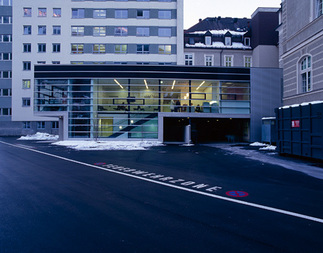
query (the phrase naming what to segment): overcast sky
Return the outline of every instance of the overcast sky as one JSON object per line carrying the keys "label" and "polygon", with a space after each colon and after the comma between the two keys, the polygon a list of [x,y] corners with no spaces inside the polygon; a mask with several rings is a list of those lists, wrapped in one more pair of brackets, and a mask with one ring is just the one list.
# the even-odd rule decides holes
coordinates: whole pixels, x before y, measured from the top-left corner
{"label": "overcast sky", "polygon": [[253,12],[259,7],[280,7],[281,0],[184,0],[184,29],[190,28],[192,26],[197,23],[200,18],[203,19],[207,17],[219,17],[217,16],[226,17],[231,17],[244,18],[242,17],[250,18]]}

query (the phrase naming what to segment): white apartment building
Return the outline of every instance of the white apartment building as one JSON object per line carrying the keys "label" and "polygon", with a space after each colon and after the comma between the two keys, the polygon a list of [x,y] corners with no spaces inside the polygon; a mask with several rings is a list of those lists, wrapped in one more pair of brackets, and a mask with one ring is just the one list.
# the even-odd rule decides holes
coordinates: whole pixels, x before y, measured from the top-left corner
{"label": "white apartment building", "polygon": [[44,1],[40,0],[13,1],[13,48],[14,56],[12,62],[13,73],[12,78],[12,92],[13,96],[12,117],[13,121],[24,121],[24,128],[30,128],[30,122],[38,122],[37,128],[44,128],[45,121],[55,121],[55,118],[35,116],[33,112],[34,104],[34,66],[38,64],[128,64],[135,65],[139,64],[160,65],[183,65],[184,61],[183,50],[183,0],[71,0]]}

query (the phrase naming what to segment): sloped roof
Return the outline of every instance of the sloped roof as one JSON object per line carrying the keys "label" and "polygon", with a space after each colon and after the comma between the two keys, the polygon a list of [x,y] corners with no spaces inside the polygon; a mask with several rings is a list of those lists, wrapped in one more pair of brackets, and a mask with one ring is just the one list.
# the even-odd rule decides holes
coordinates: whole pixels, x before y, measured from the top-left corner
{"label": "sloped roof", "polygon": [[228,17],[224,18],[220,17],[209,17],[202,20],[190,28],[185,31],[189,33],[198,31],[219,30],[241,31],[248,31],[251,21],[251,19],[243,18],[234,18]]}

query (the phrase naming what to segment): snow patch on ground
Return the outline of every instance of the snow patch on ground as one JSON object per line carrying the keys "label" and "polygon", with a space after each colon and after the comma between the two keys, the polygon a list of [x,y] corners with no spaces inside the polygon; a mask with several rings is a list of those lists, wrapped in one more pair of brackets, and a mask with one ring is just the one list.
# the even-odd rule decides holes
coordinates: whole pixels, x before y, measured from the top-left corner
{"label": "snow patch on ground", "polygon": [[37,133],[33,135],[21,136],[21,137],[17,139],[20,140],[54,140],[54,141],[58,140],[59,136],[57,135],[53,135],[46,133],[37,132]]}
{"label": "snow patch on ground", "polygon": [[238,146],[233,146],[226,144],[210,144],[209,146],[222,149],[227,151],[232,154],[242,155],[249,159],[256,160],[261,162],[275,165],[283,167],[287,169],[296,171],[301,172],[318,179],[323,179],[323,169],[318,167],[308,165],[304,163],[296,162],[284,159],[278,156],[276,158],[272,153],[266,154],[268,153],[263,153],[256,150],[248,150]]}
{"label": "snow patch on ground", "polygon": [[164,145],[160,142],[156,141],[59,141],[52,144],[56,145],[65,146],[73,149],[80,150],[146,150],[150,148],[151,147],[158,146],[162,146]]}
{"label": "snow patch on ground", "polygon": [[259,150],[266,151],[274,151],[276,150],[276,146],[266,144],[258,142],[253,142],[255,143],[251,143],[250,146],[255,147],[262,147],[260,148],[259,149]]}

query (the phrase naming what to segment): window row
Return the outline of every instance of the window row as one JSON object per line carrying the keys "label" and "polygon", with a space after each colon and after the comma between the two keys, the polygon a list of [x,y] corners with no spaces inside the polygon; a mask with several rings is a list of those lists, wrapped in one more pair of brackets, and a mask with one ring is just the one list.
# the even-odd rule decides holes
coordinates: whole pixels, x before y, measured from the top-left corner
{"label": "window row", "polygon": [[11,79],[12,77],[12,71],[0,71],[0,78],[7,79]]}
{"label": "window row", "polygon": [[[129,45],[125,44],[114,44],[116,45],[110,44],[71,44],[71,54],[82,54],[87,53],[100,54],[111,53],[124,54],[128,53],[147,54],[151,53],[154,54],[172,54],[172,45],[160,45],[138,44],[137,45],[133,44]],[[47,49],[46,43],[38,43],[37,45],[38,53],[45,53]],[[57,53],[61,52],[61,43],[52,43],[52,52]],[[23,43],[23,53],[30,53],[32,49],[31,43]],[[28,60],[28,62],[23,62],[23,70],[31,70],[31,64]]]}
{"label": "window row", "polygon": [[[23,28],[23,34],[26,35],[31,35],[32,33],[32,26],[30,25],[24,25]],[[38,28],[38,35],[46,35],[47,33],[47,27],[44,25],[39,25]],[[55,35],[60,35],[61,33],[61,26],[57,25],[53,25],[55,26],[52,26],[52,34]]]}
{"label": "window row", "polygon": [[0,97],[11,97],[12,95],[12,90],[10,88],[6,88],[4,89],[0,89]]}
{"label": "window row", "polygon": [[0,16],[0,24],[12,24],[12,17],[10,16]]}
{"label": "window row", "polygon": [[0,42],[12,42],[12,35],[2,34],[0,34]]}
{"label": "window row", "polygon": [[156,1],[159,2],[170,2],[173,0],[72,0],[72,2],[83,2],[87,1],[102,2],[112,1],[125,2],[131,1],[144,2]]}
{"label": "window row", "polygon": [[[37,121],[37,129],[45,129],[46,125],[46,122],[44,121]],[[59,122],[57,121],[52,121],[54,122],[49,122],[47,123],[51,124],[51,128],[56,129],[60,128],[59,127]],[[23,124],[23,128],[26,129],[30,129],[31,127],[31,122],[29,121],[24,121]]]}
{"label": "window row", "polygon": [[[30,7],[24,7],[23,10],[23,16],[26,17],[31,17],[32,15],[32,8]],[[47,17],[47,8],[38,8],[38,12],[37,13],[38,17]],[[52,17],[61,17],[61,8],[53,8],[52,13]]]}
{"label": "window row", "polygon": [[[135,45],[119,44],[113,45],[99,44],[90,45],[93,47],[89,51],[88,49],[86,53],[95,53],[99,54],[108,53],[125,54],[129,53],[146,54],[152,53],[153,54],[172,54],[172,45],[155,45],[143,44]],[[72,44],[71,46],[71,50],[72,54],[81,54],[85,53],[85,46],[89,46],[88,45],[80,44]],[[107,46],[112,46],[112,48],[107,49]]]}
{"label": "window row", "polygon": [[0,108],[0,116],[11,116],[12,114],[12,109],[10,108]]}
{"label": "window row", "polygon": [[1,60],[4,61],[11,61],[12,59],[12,53],[0,53],[0,62]]}
{"label": "window row", "polygon": [[[174,27],[131,27],[130,28],[126,27],[122,27],[108,28],[104,26],[87,27],[81,26],[71,26],[71,36],[82,36],[86,35],[93,36],[105,36],[109,35],[120,36],[142,36],[146,37],[151,36],[167,37],[171,37],[176,35],[176,28]],[[47,35],[47,25],[38,25],[38,35]],[[24,25],[23,28],[23,35],[32,35],[32,25]],[[61,35],[61,26],[55,25],[52,28],[52,35]],[[11,35],[7,35],[6,40],[7,41],[11,40]]]}
{"label": "window row", "polygon": [[[232,55],[224,55],[223,58],[224,63],[221,65],[227,67],[233,67],[234,65],[234,61],[233,63],[234,56]],[[205,55],[204,58],[204,65],[207,66],[213,66],[215,65],[214,60],[214,56],[212,55]],[[194,60],[194,54],[185,54],[185,65],[191,65],[189,66],[195,65]],[[246,67],[252,67],[252,57],[250,56],[244,56],[244,61],[243,66]]]}

